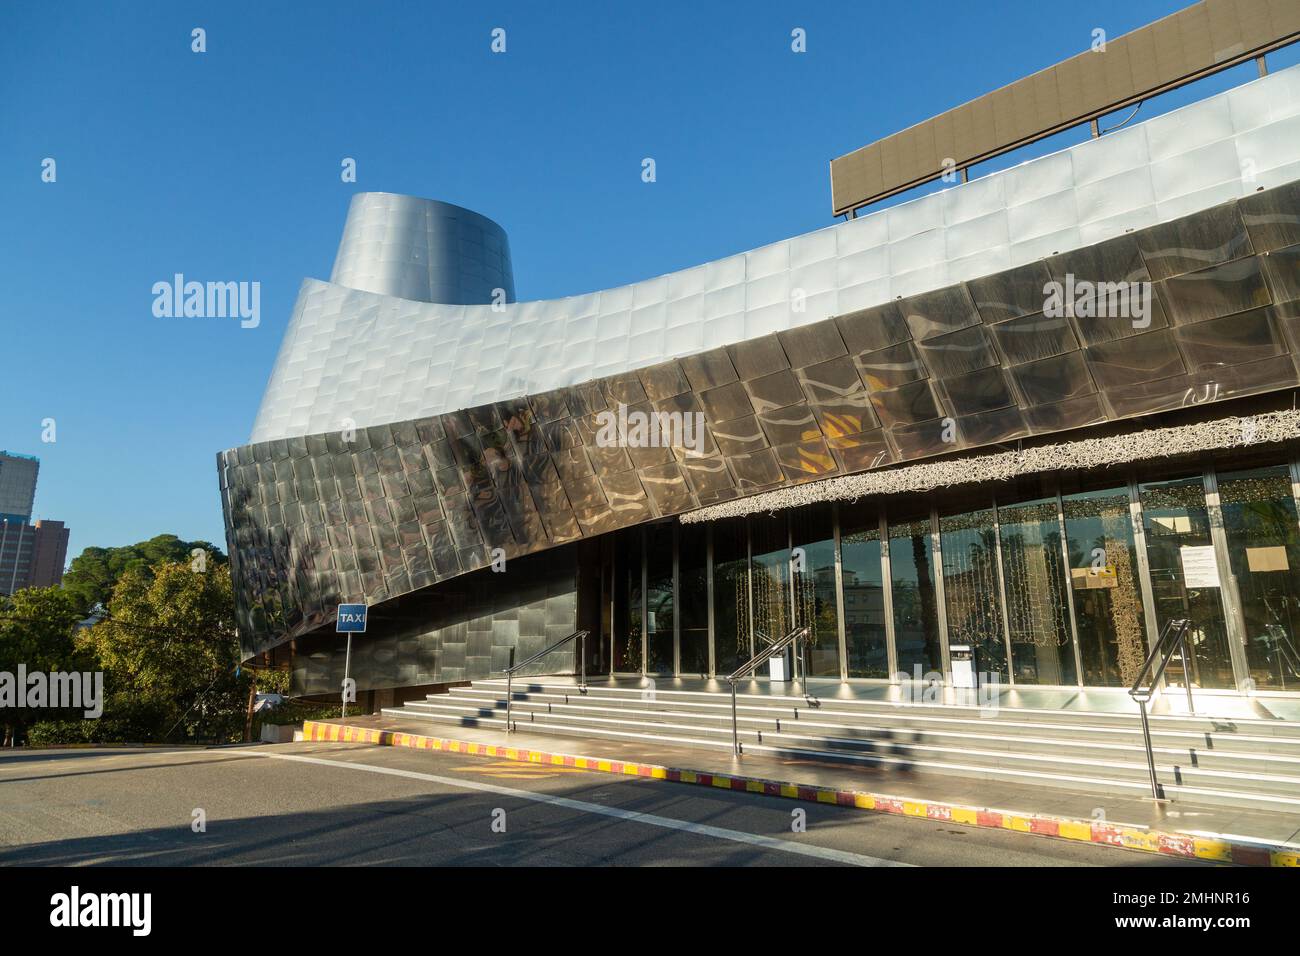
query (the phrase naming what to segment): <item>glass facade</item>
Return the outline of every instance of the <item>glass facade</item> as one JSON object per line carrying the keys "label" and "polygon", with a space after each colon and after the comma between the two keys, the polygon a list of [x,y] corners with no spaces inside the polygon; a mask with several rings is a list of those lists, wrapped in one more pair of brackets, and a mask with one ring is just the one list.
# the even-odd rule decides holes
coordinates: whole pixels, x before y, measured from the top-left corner
{"label": "glass facade", "polygon": [[881,546],[880,521],[874,510],[856,504],[839,506],[840,517],[843,605],[843,617],[846,636],[847,676],[851,678],[886,678],[890,676]]}
{"label": "glass facade", "polygon": [[[772,640],[806,624],[813,638],[803,657],[809,678],[882,680],[914,679],[947,670],[948,647],[973,646],[982,680],[1016,685],[1130,687],[1149,650],[1151,637],[1171,619],[1190,618],[1188,667],[1195,689],[1300,692],[1300,515],[1294,495],[1299,464],[1273,457],[1131,471],[1065,472],[1010,484],[806,507],[708,523],[678,524],[668,521],[614,532],[605,583],[616,673],[723,677],[751,658],[759,635]],[[1182,684],[1181,661],[1166,672],[1171,686]]]}
{"label": "glass facade", "polygon": [[752,626],[755,632],[773,640],[785,635],[793,628],[790,586],[791,559],[786,514],[780,513],[774,516],[757,516],[750,524],[751,561],[750,566],[750,585],[752,597]]}
{"label": "glass facade", "polygon": [[1131,686],[1148,652],[1144,612],[1138,572],[1138,556],[1132,528],[1130,492],[1127,483],[1115,486],[1111,477],[1095,488],[1080,485],[1076,477],[1062,478],[1062,511],[1066,528],[1071,594],[1084,684],[1092,686]]}
{"label": "glass facade", "polygon": [[840,612],[837,597],[837,574],[832,505],[824,504],[803,509],[798,518],[792,518],[792,568],[794,591],[795,626],[809,626],[811,641],[805,659],[809,677],[839,677],[841,673],[839,631]]}
{"label": "glass facade", "polygon": [[[1192,621],[1188,639],[1190,679],[1194,687],[1226,688],[1235,686],[1227,629],[1202,475],[1198,473],[1184,477],[1143,482],[1139,487],[1157,626],[1163,629],[1169,620],[1184,618]],[[1170,683],[1181,682],[1182,668],[1171,666],[1168,672]]]}
{"label": "glass facade", "polygon": [[928,514],[908,516],[904,513],[900,520],[888,522],[889,545],[888,552],[892,596],[894,632],[898,672],[917,677],[942,668],[937,595],[933,551],[932,519]]}
{"label": "glass facade", "polygon": [[613,626],[613,670],[622,673],[639,673],[642,669],[643,604],[642,543],[640,535],[621,535],[616,538],[614,551]]}
{"label": "glass facade", "polygon": [[[815,296],[820,313],[790,328],[689,349],[673,334],[675,358],[658,354],[655,335],[635,338],[644,356],[598,379],[570,369],[559,377],[569,384],[403,421],[382,421],[393,407],[431,408],[424,399],[397,404],[332,380],[310,403],[283,402],[283,389],[270,388],[258,426],[259,442],[219,453],[218,473],[241,640],[248,655],[329,626],[342,600],[378,605],[487,567],[498,548],[515,557],[642,527],[757,492],[895,465],[1104,425],[1096,437],[1145,427],[1112,423],[1203,410],[1283,405],[1285,392],[1300,386],[1297,321],[1300,185],[1289,183],[1017,267],[836,315],[835,297]],[[698,455],[679,455],[667,448],[609,447],[592,417],[625,405],[637,411],[703,416]],[[1042,314],[1045,283],[1070,284],[1073,276],[1091,283],[1150,282],[1148,323],[1078,313],[1051,318]],[[1018,649],[1016,592],[1006,563],[970,568],[998,579],[995,610],[1010,679],[1054,679],[1038,647]],[[932,576],[916,563],[919,606],[886,603],[894,615],[913,613],[915,651],[928,655],[948,639],[937,542]],[[300,312],[320,331],[350,326],[357,300],[305,285]],[[745,619],[772,625],[793,617],[793,594],[783,606],[782,570],[765,567]],[[816,261],[828,232],[764,251],[798,256],[758,280],[763,287]],[[1198,545],[1164,542],[1211,572],[1229,562],[1224,528],[1211,523],[1215,567]],[[1233,609],[1226,623],[1233,678],[1243,682],[1242,622]],[[360,402],[376,425],[329,432],[343,416],[322,411]],[[673,309],[695,322],[697,298],[673,294]],[[1221,655],[1205,662],[1206,678],[1224,684]],[[778,538],[754,547],[759,558],[791,546]],[[1003,506],[990,499],[965,509],[975,516]],[[787,524],[784,514],[755,517],[751,523]],[[624,314],[623,290],[613,296],[613,316]],[[656,308],[642,317],[653,325],[667,312]],[[706,269],[705,285],[730,273]],[[1202,649],[1218,640],[1207,622]],[[807,275],[835,272],[828,259]],[[1206,497],[1201,507],[1217,516],[1218,502]],[[931,583],[938,615],[930,616]]]}
{"label": "glass facade", "polygon": [[685,676],[708,676],[709,668],[708,527],[702,524],[680,525],[678,542],[679,556],[678,584],[680,597],[677,615],[679,622],[680,673]]}
{"label": "glass facade", "polygon": [[748,524],[743,518],[716,522],[712,527],[713,547],[715,674],[721,676],[731,673],[750,658],[753,652],[750,637]]}
{"label": "glass facade", "polygon": [[1300,659],[1295,638],[1300,620],[1300,538],[1290,470],[1284,465],[1218,473],[1218,490],[1228,551],[1232,587],[1238,603],[1248,676],[1254,688],[1283,691],[1300,689]]}
{"label": "glass facade", "polygon": [[999,528],[1005,596],[1005,614],[1011,654],[1011,666],[1016,683],[1055,685],[1076,684],[1076,659],[1071,626],[1061,528],[1056,495],[998,507]]}
{"label": "glass facade", "polygon": [[674,528],[672,524],[656,524],[645,528],[646,550],[646,673],[671,675],[675,673]]}
{"label": "glass facade", "polygon": [[1001,601],[994,599],[1001,589],[994,509],[989,508],[940,517],[943,578],[949,645],[967,645],[974,649],[977,669],[998,676],[999,682],[1006,682],[1007,658]]}

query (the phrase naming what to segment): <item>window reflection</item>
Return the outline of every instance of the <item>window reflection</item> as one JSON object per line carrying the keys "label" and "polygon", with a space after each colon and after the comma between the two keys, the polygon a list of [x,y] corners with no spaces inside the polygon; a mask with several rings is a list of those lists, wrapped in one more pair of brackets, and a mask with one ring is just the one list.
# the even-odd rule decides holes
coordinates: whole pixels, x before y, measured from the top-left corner
{"label": "window reflection", "polygon": [[[602,588],[608,592],[608,632],[615,672],[706,676],[710,673],[708,541],[713,538],[714,674],[724,676],[752,657],[757,630],[773,640],[806,623],[814,638],[805,660],[810,677],[890,678],[887,607],[892,605],[897,669],[911,679],[942,668],[933,524],[919,496],[890,505],[882,541],[879,505],[840,504],[838,569],[834,505],[824,504],[702,525],[657,524],[610,534]],[[982,671],[1019,684],[1129,686],[1150,647],[1129,486],[1103,473],[1059,475],[1061,496],[1045,495],[1039,479],[1001,487],[996,505],[978,489],[964,502],[950,491],[937,499],[956,504],[957,513],[940,516],[944,606],[950,643],[974,645]],[[1218,479],[1229,567],[1217,559],[1201,473],[1153,477],[1138,485],[1157,623],[1184,616],[1193,620],[1188,667],[1196,687],[1233,688],[1242,658],[1228,636],[1242,634],[1247,675],[1262,690],[1300,689],[1300,524],[1288,465],[1244,461]],[[356,573],[383,585],[388,551],[397,554],[406,528],[375,525],[379,545],[357,552]],[[1175,686],[1183,676],[1177,661],[1167,674]],[[317,578],[307,574],[297,588],[313,587]],[[1224,617],[1237,604],[1240,617]]]}
{"label": "window reflection", "polygon": [[642,537],[639,529],[620,533],[616,536],[614,584],[614,670],[623,673],[642,673],[642,564],[641,555]]}
{"label": "window reflection", "polygon": [[680,674],[684,676],[706,676],[709,670],[708,633],[707,536],[707,524],[682,524],[679,529],[679,599],[677,611],[680,619]]}
{"label": "window reflection", "polygon": [[[1168,620],[1185,617],[1193,623],[1188,637],[1190,678],[1193,685],[1205,688],[1233,688],[1235,684],[1204,496],[1203,478],[1199,473],[1183,478],[1143,483],[1140,487],[1147,550],[1158,626],[1163,629]],[[1166,673],[1168,682],[1182,684],[1182,668],[1174,665]]]}
{"label": "window reflection", "polygon": [[1297,628],[1300,624],[1300,537],[1288,466],[1277,466],[1220,473],[1218,479],[1219,494],[1228,546],[1232,580],[1238,594],[1249,675],[1257,689],[1294,690],[1300,686],[1300,655],[1297,651]]}
{"label": "window reflection", "polygon": [[1016,683],[1060,685],[1077,683],[1073,644],[1068,617],[1068,602],[1057,502],[1054,497],[999,507],[998,512],[1006,602],[1005,612],[1011,647],[1013,676]]}
{"label": "window reflection", "polygon": [[874,510],[858,505],[840,505],[841,538],[841,558],[848,676],[862,678],[888,678],[889,674],[881,552],[880,524]]}
{"label": "window reflection", "polygon": [[646,673],[671,676],[674,672],[674,620],[675,612],[673,580],[674,531],[672,523],[661,523],[648,526],[645,530],[647,575],[646,582]]}
{"label": "window reflection", "polygon": [[930,520],[929,515],[909,517],[904,514],[896,519],[891,512],[888,522],[890,570],[898,668],[908,677],[921,677],[927,672],[941,670],[941,660]]}
{"label": "window reflection", "polygon": [[750,527],[752,558],[751,565],[753,604],[753,627],[772,640],[779,639],[793,629],[790,601],[790,554],[785,512],[773,516],[759,515],[752,518]]}
{"label": "window reflection", "polygon": [[725,676],[747,661],[751,655],[749,624],[749,570],[747,528],[745,518],[719,521],[714,526],[714,599],[715,671],[720,676]]}
{"label": "window reflection", "polygon": [[1070,560],[1070,571],[1084,684],[1094,686],[1131,686],[1148,652],[1128,487],[1122,486],[1062,494]]}
{"label": "window reflection", "polygon": [[598,664],[592,672],[605,673],[613,671],[614,619],[613,605],[615,592],[614,559],[616,543],[616,536],[606,536],[600,543],[600,571],[601,593],[599,624],[600,628],[597,656]]}
{"label": "window reflection", "polygon": [[836,597],[833,516],[831,505],[818,505],[804,510],[797,518],[792,518],[793,545],[802,550],[802,557],[795,556],[793,562],[796,625],[809,625],[811,642],[805,657],[809,676],[840,677],[838,608]]}
{"label": "window reflection", "polygon": [[949,645],[969,645],[975,648],[977,669],[986,675],[998,674],[998,682],[1005,682],[1007,670],[1006,650],[1002,624],[993,509],[940,517],[945,600]]}

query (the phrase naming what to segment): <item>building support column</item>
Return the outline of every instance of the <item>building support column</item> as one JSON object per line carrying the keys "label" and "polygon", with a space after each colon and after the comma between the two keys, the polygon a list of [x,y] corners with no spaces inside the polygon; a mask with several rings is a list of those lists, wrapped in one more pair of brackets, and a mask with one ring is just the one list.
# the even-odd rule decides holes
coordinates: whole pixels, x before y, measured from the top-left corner
{"label": "building support column", "polygon": [[892,594],[892,575],[890,559],[890,543],[886,511],[882,506],[879,517],[879,528],[881,559],[882,591],[887,647],[887,659],[888,677],[891,683],[896,683],[899,668]]}

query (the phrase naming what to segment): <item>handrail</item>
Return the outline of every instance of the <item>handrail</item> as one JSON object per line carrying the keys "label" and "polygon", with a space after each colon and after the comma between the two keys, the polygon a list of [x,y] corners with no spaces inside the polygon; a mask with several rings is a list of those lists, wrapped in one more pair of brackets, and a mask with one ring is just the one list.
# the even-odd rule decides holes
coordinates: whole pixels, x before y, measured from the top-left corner
{"label": "handrail", "polygon": [[1289,656],[1292,663],[1292,667],[1295,672],[1300,673],[1300,655],[1285,634],[1277,636],[1275,645],[1284,661]]}
{"label": "handrail", "polygon": [[[1140,698],[1149,701],[1172,657],[1170,653],[1176,646],[1182,644],[1191,624],[1189,619],[1172,619],[1167,622],[1164,630],[1141,667],[1129,693],[1135,700]],[[1182,661],[1190,711],[1192,707],[1192,700],[1190,690],[1190,682],[1187,678],[1187,660],[1184,654]],[[1158,660],[1159,665],[1144,687],[1144,683]]]}
{"label": "handrail", "polygon": [[585,695],[587,691],[585,663],[585,639],[590,633],[586,630],[578,630],[531,656],[525,660],[506,668],[504,672],[507,678],[506,713],[507,735],[515,730],[512,719],[512,682],[514,673],[545,656],[576,638],[579,642],[580,676],[579,692]]}
{"label": "handrail", "polygon": [[750,675],[760,664],[784,651],[788,647],[797,644],[800,638],[807,640],[809,632],[808,626],[801,626],[793,630],[777,641],[768,643],[766,647],[758,651],[751,659],[725,678],[731,685],[731,706],[733,755],[738,756],[742,753],[738,737],[736,687],[739,680]]}
{"label": "handrail", "polygon": [[1180,654],[1189,714],[1194,714],[1194,707],[1189,670],[1186,636],[1191,624],[1189,619],[1172,619],[1167,622],[1163,631],[1141,667],[1135,680],[1128,692],[1131,698],[1139,705],[1153,799],[1163,799],[1163,791],[1157,779],[1147,711],[1147,704],[1152,698],[1172,658],[1172,651],[1177,648]]}
{"label": "handrail", "polygon": [[775,642],[770,642],[739,668],[724,678],[729,681],[737,681],[751,674],[757,667],[789,646],[800,636],[804,634],[809,628],[800,626]]}

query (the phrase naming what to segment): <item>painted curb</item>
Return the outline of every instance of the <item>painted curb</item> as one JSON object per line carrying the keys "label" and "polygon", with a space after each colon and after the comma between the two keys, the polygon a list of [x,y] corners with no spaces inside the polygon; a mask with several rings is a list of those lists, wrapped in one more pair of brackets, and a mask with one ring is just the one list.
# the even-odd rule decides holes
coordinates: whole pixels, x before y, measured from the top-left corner
{"label": "painted curb", "polygon": [[415,749],[436,750],[665,780],[948,822],[961,825],[1014,831],[1162,854],[1167,856],[1253,866],[1300,867],[1300,848],[1248,842],[1221,836],[1159,831],[1140,826],[1106,823],[908,799],[862,791],[844,790],[732,775],[511,747],[317,721],[305,721],[302,734],[306,741],[367,743]]}

